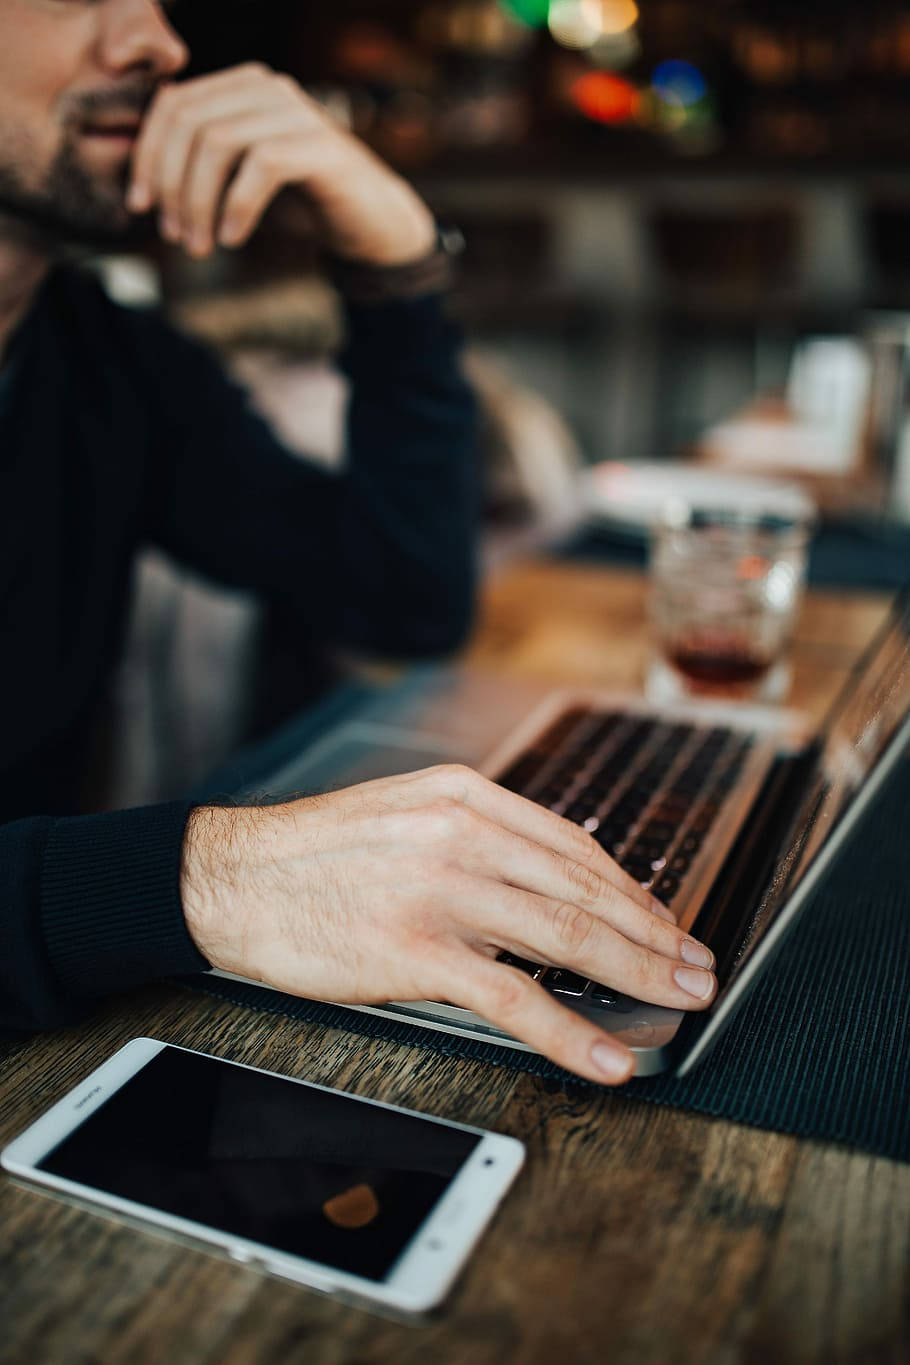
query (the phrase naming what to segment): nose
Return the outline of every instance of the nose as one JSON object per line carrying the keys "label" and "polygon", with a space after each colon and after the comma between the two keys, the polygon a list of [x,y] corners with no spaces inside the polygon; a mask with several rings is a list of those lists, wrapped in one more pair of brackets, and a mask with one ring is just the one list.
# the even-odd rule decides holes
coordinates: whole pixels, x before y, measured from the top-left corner
{"label": "nose", "polygon": [[120,75],[138,69],[157,79],[163,79],[174,75],[181,70],[188,60],[188,48],[169,23],[157,0],[106,0],[100,37],[101,57],[104,66],[114,74]]}

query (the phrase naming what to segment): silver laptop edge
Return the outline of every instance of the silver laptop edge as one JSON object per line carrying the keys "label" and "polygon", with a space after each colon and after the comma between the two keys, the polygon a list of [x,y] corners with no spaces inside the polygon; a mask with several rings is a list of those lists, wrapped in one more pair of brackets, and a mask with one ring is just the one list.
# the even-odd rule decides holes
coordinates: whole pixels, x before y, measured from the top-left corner
{"label": "silver laptop edge", "polygon": [[703,1029],[677,1068],[677,1074],[683,1076],[693,1069],[712,1047],[763,971],[854,829],[910,744],[910,717],[907,717],[868,776],[865,782],[815,856],[810,866],[793,891],[778,908],[771,923],[727,990],[717,999]]}

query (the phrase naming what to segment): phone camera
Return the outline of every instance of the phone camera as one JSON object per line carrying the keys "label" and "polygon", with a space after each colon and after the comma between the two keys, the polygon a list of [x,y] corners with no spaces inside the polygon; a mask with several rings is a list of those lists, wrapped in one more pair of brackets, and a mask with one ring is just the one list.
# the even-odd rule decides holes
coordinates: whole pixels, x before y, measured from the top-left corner
{"label": "phone camera", "polygon": [[486,1167],[495,1164],[495,1159],[491,1157],[487,1157],[483,1163]]}
{"label": "phone camera", "polygon": [[428,1244],[429,1249],[433,1251],[442,1251],[444,1244],[438,1239],[431,1239]]}

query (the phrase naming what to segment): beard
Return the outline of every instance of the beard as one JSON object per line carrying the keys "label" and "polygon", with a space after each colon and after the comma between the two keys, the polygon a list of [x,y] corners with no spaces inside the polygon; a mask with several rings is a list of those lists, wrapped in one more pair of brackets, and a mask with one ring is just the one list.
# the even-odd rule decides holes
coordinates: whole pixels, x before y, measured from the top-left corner
{"label": "beard", "polygon": [[72,243],[94,246],[104,246],[122,242],[130,233],[132,222],[125,204],[128,166],[115,178],[104,181],[90,174],[80,162],[72,139],[64,141],[41,186],[33,189],[27,186],[13,168],[0,165],[0,213],[12,219],[24,237],[44,245],[55,246]]}
{"label": "beard", "polygon": [[[69,244],[103,248],[143,240],[149,233],[148,223],[137,222],[126,206],[126,193],[130,176],[130,164],[126,158],[121,169],[105,176],[92,172],[79,158],[77,117],[73,117],[64,124],[64,135],[53,161],[37,186],[32,185],[15,163],[0,163],[0,217],[4,217],[3,231],[50,250]],[[113,109],[127,109],[143,114],[151,100],[153,89],[144,80],[122,88],[115,94],[106,93],[81,96],[72,113],[82,119]]]}

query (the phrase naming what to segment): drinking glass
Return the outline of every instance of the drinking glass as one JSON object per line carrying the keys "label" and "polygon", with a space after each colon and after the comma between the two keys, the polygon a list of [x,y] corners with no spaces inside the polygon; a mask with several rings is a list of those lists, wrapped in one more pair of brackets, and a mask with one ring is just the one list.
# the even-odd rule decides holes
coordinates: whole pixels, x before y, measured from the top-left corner
{"label": "drinking glass", "polygon": [[649,698],[661,703],[696,698],[769,702],[782,700],[789,688],[790,670],[787,655],[804,581],[811,524],[810,516],[768,514],[753,510],[701,509],[675,504],[665,510],[652,529],[650,598],[654,648],[646,688]]}

